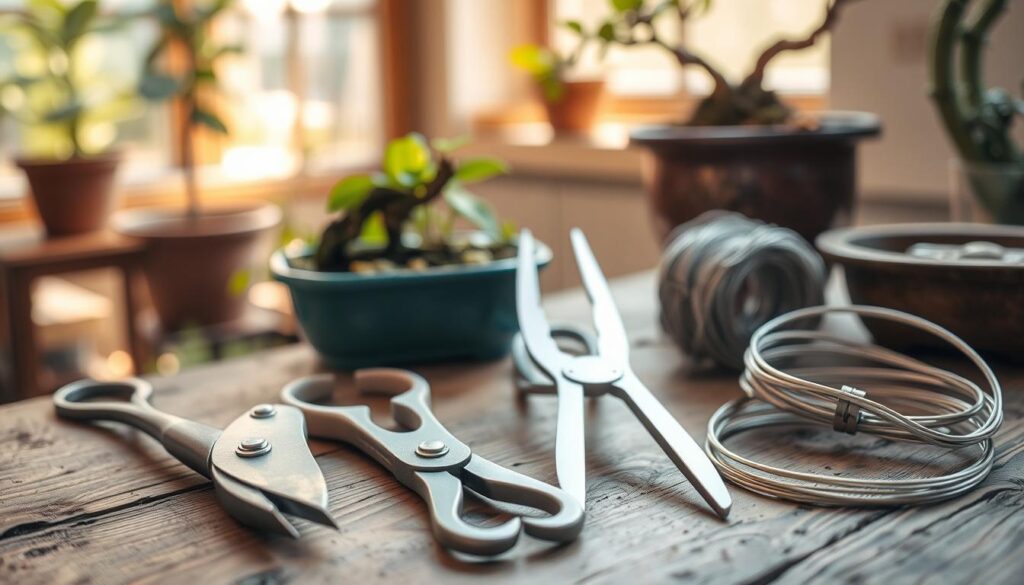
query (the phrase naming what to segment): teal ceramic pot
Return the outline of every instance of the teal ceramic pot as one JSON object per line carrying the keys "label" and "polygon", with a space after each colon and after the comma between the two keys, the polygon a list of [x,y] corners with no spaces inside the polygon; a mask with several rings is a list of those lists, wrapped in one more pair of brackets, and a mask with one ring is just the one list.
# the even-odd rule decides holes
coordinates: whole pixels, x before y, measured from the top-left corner
{"label": "teal ceramic pot", "polygon": [[[277,250],[269,263],[274,278],[289,287],[296,316],[306,336],[328,367],[345,370],[371,367],[454,360],[487,360],[502,357],[510,351],[512,339],[518,330],[515,301],[516,258],[502,259],[487,264],[368,275],[344,272],[323,272],[293,268],[283,250]],[[537,266],[542,268],[550,262],[552,254],[549,247],[538,245]],[[297,256],[309,255],[312,250],[305,250]]]}

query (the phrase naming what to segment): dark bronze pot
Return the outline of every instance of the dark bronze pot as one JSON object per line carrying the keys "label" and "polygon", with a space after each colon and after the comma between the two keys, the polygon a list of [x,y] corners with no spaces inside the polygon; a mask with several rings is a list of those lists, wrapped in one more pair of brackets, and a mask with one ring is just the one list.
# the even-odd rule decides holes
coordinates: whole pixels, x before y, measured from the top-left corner
{"label": "dark bronze pot", "polygon": [[[1024,264],[983,257],[948,259],[918,257],[906,253],[911,246],[921,243],[958,246],[974,242],[989,242],[1011,249],[1024,249],[1024,227],[947,223],[904,224],[838,229],[824,233],[818,238],[817,246],[826,259],[842,267],[850,299],[853,303],[889,307],[923,317],[948,329],[975,348],[1018,361],[1024,360]],[[868,319],[865,324],[879,343],[896,348],[930,347],[940,342],[935,338],[895,324]]]}
{"label": "dark bronze pot", "polygon": [[631,142],[648,148],[644,166],[644,178],[659,240],[663,240],[673,228],[713,209],[736,211],[753,218],[791,228],[810,241],[831,226],[848,224],[855,193],[856,141],[880,134],[880,123],[875,115],[857,112],[833,112],[819,117],[820,127],[812,130],[781,126],[710,126],[706,127],[660,126],[637,129],[631,135]]}

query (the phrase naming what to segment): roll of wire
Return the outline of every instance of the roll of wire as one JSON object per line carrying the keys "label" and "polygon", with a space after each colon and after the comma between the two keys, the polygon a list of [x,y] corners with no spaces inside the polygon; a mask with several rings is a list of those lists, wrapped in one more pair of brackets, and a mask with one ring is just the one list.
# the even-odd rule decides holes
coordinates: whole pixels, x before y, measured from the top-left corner
{"label": "roll of wire", "polygon": [[[981,482],[990,472],[994,458],[993,437],[1003,419],[1000,385],[992,370],[970,346],[946,329],[919,317],[891,309],[865,306],[828,307],[820,306],[796,310],[769,321],[754,334],[744,357],[745,369],[739,382],[747,397],[723,405],[710,419],[705,450],[727,480],[763,495],[819,505],[885,506],[930,503],[963,494]],[[800,472],[775,465],[761,464],[726,447],[725,440],[753,429],[807,423],[830,425],[834,430],[851,434],[862,432],[892,440],[923,443],[964,453],[970,460],[959,469],[930,477],[860,478]],[[976,367],[987,390],[967,378],[873,343],[858,342],[824,331],[801,329],[798,323],[832,314],[849,314],[908,326],[943,340],[968,359]]]}
{"label": "roll of wire", "polygon": [[659,292],[662,328],[685,353],[699,359],[708,358],[717,363],[737,370],[743,368],[743,354],[754,331],[771,318],[791,310],[822,303],[826,271],[822,259],[812,247],[793,231],[750,219],[738,213],[711,211],[675,229],[667,240],[660,267]]}

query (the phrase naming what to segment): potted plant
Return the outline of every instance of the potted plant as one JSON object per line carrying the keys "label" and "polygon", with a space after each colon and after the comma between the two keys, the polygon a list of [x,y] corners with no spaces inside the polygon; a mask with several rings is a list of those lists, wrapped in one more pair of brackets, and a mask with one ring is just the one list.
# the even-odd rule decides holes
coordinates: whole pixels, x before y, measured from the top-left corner
{"label": "potted plant", "polygon": [[0,114],[9,115],[25,129],[26,154],[14,161],[26,174],[36,208],[48,235],[59,236],[95,231],[103,227],[113,207],[113,185],[121,155],[108,149],[114,138],[113,121],[126,112],[126,92],[101,73],[87,68],[80,45],[89,35],[111,29],[117,24],[116,20],[99,17],[96,0],[84,0],[70,5],[43,0],[28,3],[25,11],[0,24],[6,40],[15,46],[19,56],[13,77],[0,81]]}
{"label": "potted plant", "polygon": [[[209,4],[180,9],[177,3],[166,0],[155,7],[153,14],[160,24],[162,33],[146,58],[146,67],[138,90],[145,99],[156,100],[178,97],[181,107],[180,148],[187,200],[186,209],[141,209],[121,212],[115,217],[114,226],[122,233],[145,240],[148,248],[145,271],[152,299],[162,324],[166,329],[175,330],[185,325],[207,325],[232,321],[241,317],[246,298],[231,289],[232,277],[251,262],[258,242],[281,221],[280,208],[268,203],[201,206],[194,157],[194,133],[199,126],[221,134],[228,134],[228,128],[204,100],[217,89],[216,64],[225,55],[241,51],[239,47],[216,44],[206,33],[213,20],[231,4],[230,0],[218,0]],[[179,72],[161,70],[160,56],[168,51],[177,51],[185,63]]]}
{"label": "potted plant", "polygon": [[[270,261],[272,275],[290,289],[296,316],[306,335],[328,366],[342,369],[461,358],[488,359],[505,355],[517,330],[514,291],[516,261],[512,227],[500,223],[490,205],[470,193],[464,185],[505,172],[505,165],[496,159],[480,158],[457,162],[450,156],[457,143],[441,140],[430,143],[418,133],[393,140],[386,148],[381,172],[346,177],[331,190],[327,211],[341,215],[327,225],[317,243],[289,245],[275,252]],[[462,218],[478,228],[473,232],[455,231],[456,218]],[[542,246],[537,263],[547,265],[551,252]]]}
{"label": "potted plant", "polygon": [[[1002,88],[985,88],[983,81],[983,53],[989,33],[1007,7],[1005,0],[984,0],[980,2],[946,0],[941,8],[932,30],[931,74],[932,80],[932,96],[946,130],[960,158],[957,171],[964,186],[997,223],[1024,225],[1024,151],[1015,141],[1011,131],[1014,118],[1024,114],[1024,103]],[[978,10],[969,14],[971,6],[978,6]]]}
{"label": "potted plant", "polygon": [[586,133],[592,130],[596,123],[604,101],[605,89],[604,79],[586,79],[572,78],[572,71],[577,66],[588,43],[595,35],[587,32],[579,21],[566,21],[561,25],[578,36],[578,42],[572,51],[564,55],[552,49],[534,44],[526,44],[515,47],[508,56],[512,64],[530,75],[536,86],[553,130],[560,134],[571,134]]}
{"label": "potted plant", "polygon": [[806,37],[777,40],[762,51],[749,74],[737,83],[729,79],[707,59],[683,43],[672,43],[662,38],[655,23],[664,18],[676,18],[680,27],[710,8],[711,0],[611,0],[611,15],[598,30],[600,42],[631,46],[654,46],[666,50],[681,67],[701,69],[713,82],[713,90],[699,102],[685,123],[636,129],[631,135],[631,141],[648,149],[645,179],[660,238],[673,228],[711,209],[727,209],[793,229],[810,241],[841,217],[848,217],[855,193],[855,144],[858,139],[879,133],[877,117],[863,113],[832,113],[814,117],[798,116],[775,92],[764,87],[765,72],[774,58],[785,52],[808,48],[835,26],[840,10],[851,0],[827,0],[823,19]]}

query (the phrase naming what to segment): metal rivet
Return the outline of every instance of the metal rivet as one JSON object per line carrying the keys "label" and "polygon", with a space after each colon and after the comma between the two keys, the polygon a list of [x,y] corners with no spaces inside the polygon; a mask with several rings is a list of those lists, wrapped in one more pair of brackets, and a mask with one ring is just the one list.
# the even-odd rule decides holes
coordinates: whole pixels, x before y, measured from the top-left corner
{"label": "metal rivet", "polygon": [[259,404],[250,411],[250,416],[253,418],[268,418],[276,415],[277,411],[274,405],[270,404]]}
{"label": "metal rivet", "polygon": [[257,437],[243,439],[236,448],[236,455],[243,457],[256,457],[261,456],[271,451],[272,445],[266,439]]}
{"label": "metal rivet", "polygon": [[416,448],[416,454],[425,458],[436,458],[445,455],[449,450],[447,445],[442,441],[438,440],[422,441]]}

